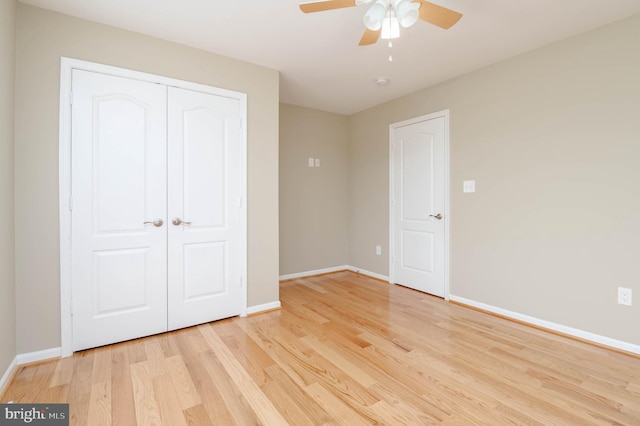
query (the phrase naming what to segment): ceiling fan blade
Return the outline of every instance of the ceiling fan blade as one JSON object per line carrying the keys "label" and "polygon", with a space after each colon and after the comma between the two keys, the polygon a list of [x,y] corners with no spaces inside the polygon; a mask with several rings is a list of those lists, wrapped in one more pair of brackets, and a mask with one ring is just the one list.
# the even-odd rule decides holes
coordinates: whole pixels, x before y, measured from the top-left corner
{"label": "ceiling fan blade", "polygon": [[422,3],[419,9],[419,18],[427,22],[442,28],[447,29],[456,24],[463,15],[462,14],[452,10],[425,0],[414,0],[414,2]]}
{"label": "ceiling fan blade", "polygon": [[372,30],[366,29],[359,43],[359,46],[361,46],[373,44],[377,42],[381,33],[381,30],[374,31]]}
{"label": "ceiling fan blade", "polygon": [[318,1],[314,2],[302,3],[299,6],[302,12],[307,13],[317,12],[336,9],[350,7],[355,6],[355,0],[328,0],[324,1]]}

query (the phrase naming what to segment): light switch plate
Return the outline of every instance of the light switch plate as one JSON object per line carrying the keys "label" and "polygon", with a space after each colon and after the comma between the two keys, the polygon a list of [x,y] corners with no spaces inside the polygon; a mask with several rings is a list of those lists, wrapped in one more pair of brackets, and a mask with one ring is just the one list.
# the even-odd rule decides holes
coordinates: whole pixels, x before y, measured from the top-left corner
{"label": "light switch plate", "polygon": [[315,158],[309,157],[308,160],[308,167],[314,167],[315,160],[313,159]]}
{"label": "light switch plate", "polygon": [[320,167],[320,159],[316,158],[315,161],[315,167]]}
{"label": "light switch plate", "polygon": [[466,193],[474,193],[475,191],[475,180],[470,180],[468,181],[463,181],[463,192]]}

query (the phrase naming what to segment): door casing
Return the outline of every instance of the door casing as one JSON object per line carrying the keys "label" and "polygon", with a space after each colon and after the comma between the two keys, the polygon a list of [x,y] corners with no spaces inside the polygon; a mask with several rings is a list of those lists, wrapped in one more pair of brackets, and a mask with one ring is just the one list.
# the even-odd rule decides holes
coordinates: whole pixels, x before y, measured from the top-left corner
{"label": "door casing", "polygon": [[59,204],[60,226],[60,292],[61,314],[61,357],[72,356],[73,348],[71,265],[71,211],[72,207],[71,180],[71,130],[72,70],[77,69],[154,83],[236,99],[241,103],[241,174],[240,191],[241,195],[240,210],[240,238],[242,297],[244,301],[240,316],[247,316],[247,114],[247,96],[243,93],[126,69],[69,58],[61,57],[59,137]]}
{"label": "door casing", "polygon": [[389,251],[389,283],[395,283],[393,256],[395,255],[395,238],[394,201],[395,197],[394,188],[394,158],[393,139],[395,129],[424,121],[440,118],[444,118],[444,196],[444,209],[443,213],[446,219],[444,234],[444,299],[449,301],[450,285],[450,188],[450,152],[449,129],[449,110],[443,110],[438,112],[433,113],[394,123],[389,126]]}

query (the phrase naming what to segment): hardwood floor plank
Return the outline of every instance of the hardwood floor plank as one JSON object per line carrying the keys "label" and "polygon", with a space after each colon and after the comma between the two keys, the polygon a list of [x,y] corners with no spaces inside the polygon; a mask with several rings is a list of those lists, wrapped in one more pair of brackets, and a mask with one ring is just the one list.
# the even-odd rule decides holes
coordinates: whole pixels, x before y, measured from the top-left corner
{"label": "hardwood floor plank", "polygon": [[92,374],[92,384],[110,382],[111,380],[112,348],[107,346],[108,347],[102,347],[94,350],[94,358]]}
{"label": "hardwood floor plank", "polygon": [[286,312],[290,313],[294,313],[299,318],[303,318],[307,321],[312,321],[318,324],[326,324],[330,322],[329,318],[324,317],[308,307],[303,303],[288,303],[287,306]]}
{"label": "hardwood floor plank", "polygon": [[[200,404],[184,410],[185,419],[188,426],[213,426],[214,424],[208,414],[207,410],[203,404]],[[226,423],[217,423],[220,424],[228,424]]]}
{"label": "hardwood floor plank", "polygon": [[[290,423],[295,425],[300,424],[305,424],[307,419],[313,424],[327,424],[333,421],[333,417],[326,411],[300,387],[294,382],[288,374],[277,365],[273,365],[267,369],[269,380],[262,388],[266,395],[271,399],[282,414],[286,416]],[[297,413],[302,411],[302,416]],[[286,407],[281,407],[286,404]]]}
{"label": "hardwood floor plank", "polygon": [[633,382],[627,383],[627,384],[624,388],[624,389],[632,394],[638,396],[640,399],[640,381],[636,381],[638,382]]}
{"label": "hardwood floor plank", "polygon": [[182,357],[178,355],[165,359],[166,368],[172,381],[172,387],[176,389],[177,396],[182,410],[187,409],[193,406],[201,404],[202,402],[184,362]]}
{"label": "hardwood floor plank", "polygon": [[165,354],[156,336],[154,336],[145,342],[144,347],[147,361],[147,365],[149,370],[149,376],[154,377],[161,376],[168,373],[165,362]]}
{"label": "hardwood floor plank", "polygon": [[368,388],[376,397],[389,403],[395,405],[402,401],[406,403],[406,407],[414,407],[419,411],[423,413],[423,417],[431,419],[431,423],[436,423],[444,418],[448,417],[450,413],[444,411],[440,402],[432,399],[427,381],[419,380],[420,376],[406,374],[407,368],[398,359],[392,359],[386,356],[382,356],[373,345],[367,344],[366,349],[355,343],[350,338],[340,340],[333,340],[333,349],[339,352],[341,356],[360,366],[368,374],[375,379],[376,383]]}
{"label": "hardwood floor plank", "polygon": [[110,376],[106,381],[94,383],[91,386],[91,391],[89,401],[88,425],[97,426],[108,426],[112,424],[111,411],[111,397],[112,393]]}
{"label": "hardwood floor plank", "polygon": [[220,324],[216,324],[216,331],[229,350],[233,353],[234,357],[240,362],[245,370],[249,373],[253,380],[258,386],[262,386],[266,380],[265,370],[276,362],[259,346],[239,327],[234,322],[228,321],[224,321]]}
{"label": "hardwood floor plank", "polygon": [[70,423],[79,426],[87,425],[89,420],[88,418],[89,410],[91,387],[91,381],[93,370],[93,360],[94,350],[88,350],[74,354],[75,361],[73,378],[70,384],[68,397],[71,402],[69,407]]}
{"label": "hardwood floor plank", "polygon": [[131,365],[132,364],[148,360],[145,349],[145,342],[153,338],[153,336],[149,338],[143,338],[134,340],[127,342],[121,343],[119,344],[124,345],[127,347],[129,354],[128,354]]}
{"label": "hardwood floor plank", "polygon": [[292,396],[282,391],[277,381],[271,380],[267,380],[260,388],[261,390],[287,422],[292,425],[312,425],[316,424],[305,411],[307,407],[303,410],[295,401]]}
{"label": "hardwood floor plank", "polygon": [[51,387],[55,387],[70,384],[73,376],[73,372],[74,360],[71,356],[66,358],[63,358],[56,362],[56,368],[50,384],[48,385]]}
{"label": "hardwood floor plank", "polygon": [[[430,397],[416,394],[402,383],[394,380],[381,380],[381,382],[375,385],[370,389],[387,404],[380,406],[389,406],[398,407],[402,412],[419,420],[412,424],[440,424],[446,419],[450,417],[451,413],[446,411],[439,401],[432,401]],[[380,408],[375,408],[376,412]]]}
{"label": "hardwood floor plank", "polygon": [[281,309],[243,318],[235,318],[76,353],[73,357],[19,367],[2,399],[18,402],[69,403],[72,426],[99,425],[270,425],[277,424],[308,425],[378,424],[387,425],[580,425],[640,425],[640,358],[588,344],[451,303],[432,296],[347,271],[283,282],[280,287]]}
{"label": "hardwood floor plank", "polygon": [[[255,425],[259,423],[255,413],[244,396],[239,388],[235,384],[214,352],[211,350],[201,354],[204,365],[224,405],[230,416],[230,424],[245,425]],[[210,417],[216,419],[218,417],[211,415],[210,411]]]}
{"label": "hardwood floor plank", "polygon": [[[175,331],[171,334],[174,338],[176,345],[179,349],[179,354],[183,359],[185,366],[188,371],[194,386],[202,402],[202,406],[207,413],[207,417],[212,420],[216,420],[220,424],[233,424],[234,420],[218,388],[213,382],[212,378],[207,369],[203,360],[203,356],[207,351],[208,345],[197,328],[189,328]],[[188,412],[193,416],[192,407],[185,412],[188,422],[189,420]]]}
{"label": "hardwood floor plank", "polygon": [[133,386],[131,376],[129,353],[127,345],[123,344],[119,344],[112,347],[111,384],[111,417],[113,426],[126,426],[131,424],[132,419],[136,418],[134,398],[133,395]]}
{"label": "hardwood floor plank", "polygon": [[400,402],[394,406],[384,400],[382,400],[370,406],[375,416],[376,421],[384,424],[395,425],[412,425],[425,424],[425,417],[420,415],[413,409],[406,407],[404,403]]}
{"label": "hardwood floor plank", "polygon": [[364,418],[345,404],[342,400],[338,398],[319,383],[313,383],[306,387],[305,390],[315,401],[327,411],[329,411],[335,419],[335,423],[341,425],[367,425],[373,423],[370,419]]}
{"label": "hardwood floor plank", "polygon": [[332,349],[313,336],[306,336],[301,339],[304,342],[315,351],[351,377],[356,381],[366,388],[375,384],[376,380],[363,370],[340,355]]}
{"label": "hardwood floor plank", "polygon": [[157,404],[163,424],[169,426],[186,426],[187,422],[183,412],[183,407],[180,401],[180,390],[174,387],[174,382],[169,374],[152,377],[152,381],[154,393]]}
{"label": "hardwood floor plank", "polygon": [[44,399],[48,392],[49,386],[52,380],[56,367],[55,362],[50,361],[42,363],[36,365],[36,373],[32,379],[31,384],[34,390],[31,397],[34,402],[46,402]]}
{"label": "hardwood floor plank", "polygon": [[280,366],[290,371],[302,380],[301,387],[317,382],[322,383],[325,387],[346,400],[351,407],[360,407],[375,403],[379,400],[349,375],[336,368],[327,360],[308,346],[286,328],[287,321],[280,321],[281,328],[255,326],[258,330],[273,343],[270,350],[276,356]]}
{"label": "hardwood floor plank", "polygon": [[132,383],[133,387],[133,397],[135,406],[136,424],[141,425],[162,425],[160,411],[156,400],[152,377],[159,377],[152,375],[150,366],[148,361],[143,361],[130,365]]}
{"label": "hardwood floor plank", "polygon": [[157,336],[160,346],[165,358],[169,358],[173,356],[178,356],[181,352],[176,338],[176,334],[172,333],[168,333],[161,335]]}
{"label": "hardwood floor plank", "polygon": [[300,284],[305,286],[319,293],[327,293],[327,291],[322,287],[314,284],[312,279],[306,279],[302,278],[304,279],[299,279],[297,282]]}
{"label": "hardwood floor plank", "polygon": [[42,401],[43,403],[60,402],[65,402],[69,400],[69,391],[70,385],[66,384],[48,388],[46,392],[43,396]]}
{"label": "hardwood floor plank", "polygon": [[[424,364],[414,364],[405,349],[398,347],[392,342],[370,333],[366,338],[370,340],[375,344],[366,349],[373,358],[379,358],[386,361],[386,369],[399,375],[415,378],[415,381],[404,377],[403,382],[428,400],[431,406],[439,407],[444,411],[464,418],[473,423],[488,417],[493,419],[491,413],[497,402],[482,393],[473,392],[472,384],[467,377],[450,368],[447,364],[435,364],[431,361]],[[432,413],[431,409],[427,412]]]}
{"label": "hardwood floor plank", "polygon": [[286,421],[260,389],[252,380],[250,376],[215,332],[209,325],[204,325],[199,327],[201,332],[212,348],[216,355],[227,371],[238,388],[243,394],[253,409],[257,416],[264,424],[271,425],[288,425]]}

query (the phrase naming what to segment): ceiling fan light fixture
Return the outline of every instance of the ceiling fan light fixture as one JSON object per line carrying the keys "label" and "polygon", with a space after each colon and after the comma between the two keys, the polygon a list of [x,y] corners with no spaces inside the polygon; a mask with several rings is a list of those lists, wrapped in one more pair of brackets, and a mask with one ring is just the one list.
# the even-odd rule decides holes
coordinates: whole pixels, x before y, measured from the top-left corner
{"label": "ceiling fan light fixture", "polygon": [[383,0],[377,0],[368,10],[364,16],[363,20],[365,25],[369,30],[373,31],[377,31],[381,29],[388,7],[387,1]]}
{"label": "ceiling fan light fixture", "polygon": [[388,9],[385,17],[382,23],[381,33],[380,38],[386,40],[398,38],[400,34],[400,25],[395,13],[393,9]]}
{"label": "ceiling fan light fixture", "polygon": [[407,28],[411,26],[416,23],[419,17],[419,10],[421,3],[415,3],[410,0],[394,0],[393,4],[393,8],[397,16],[398,21],[403,28]]}

